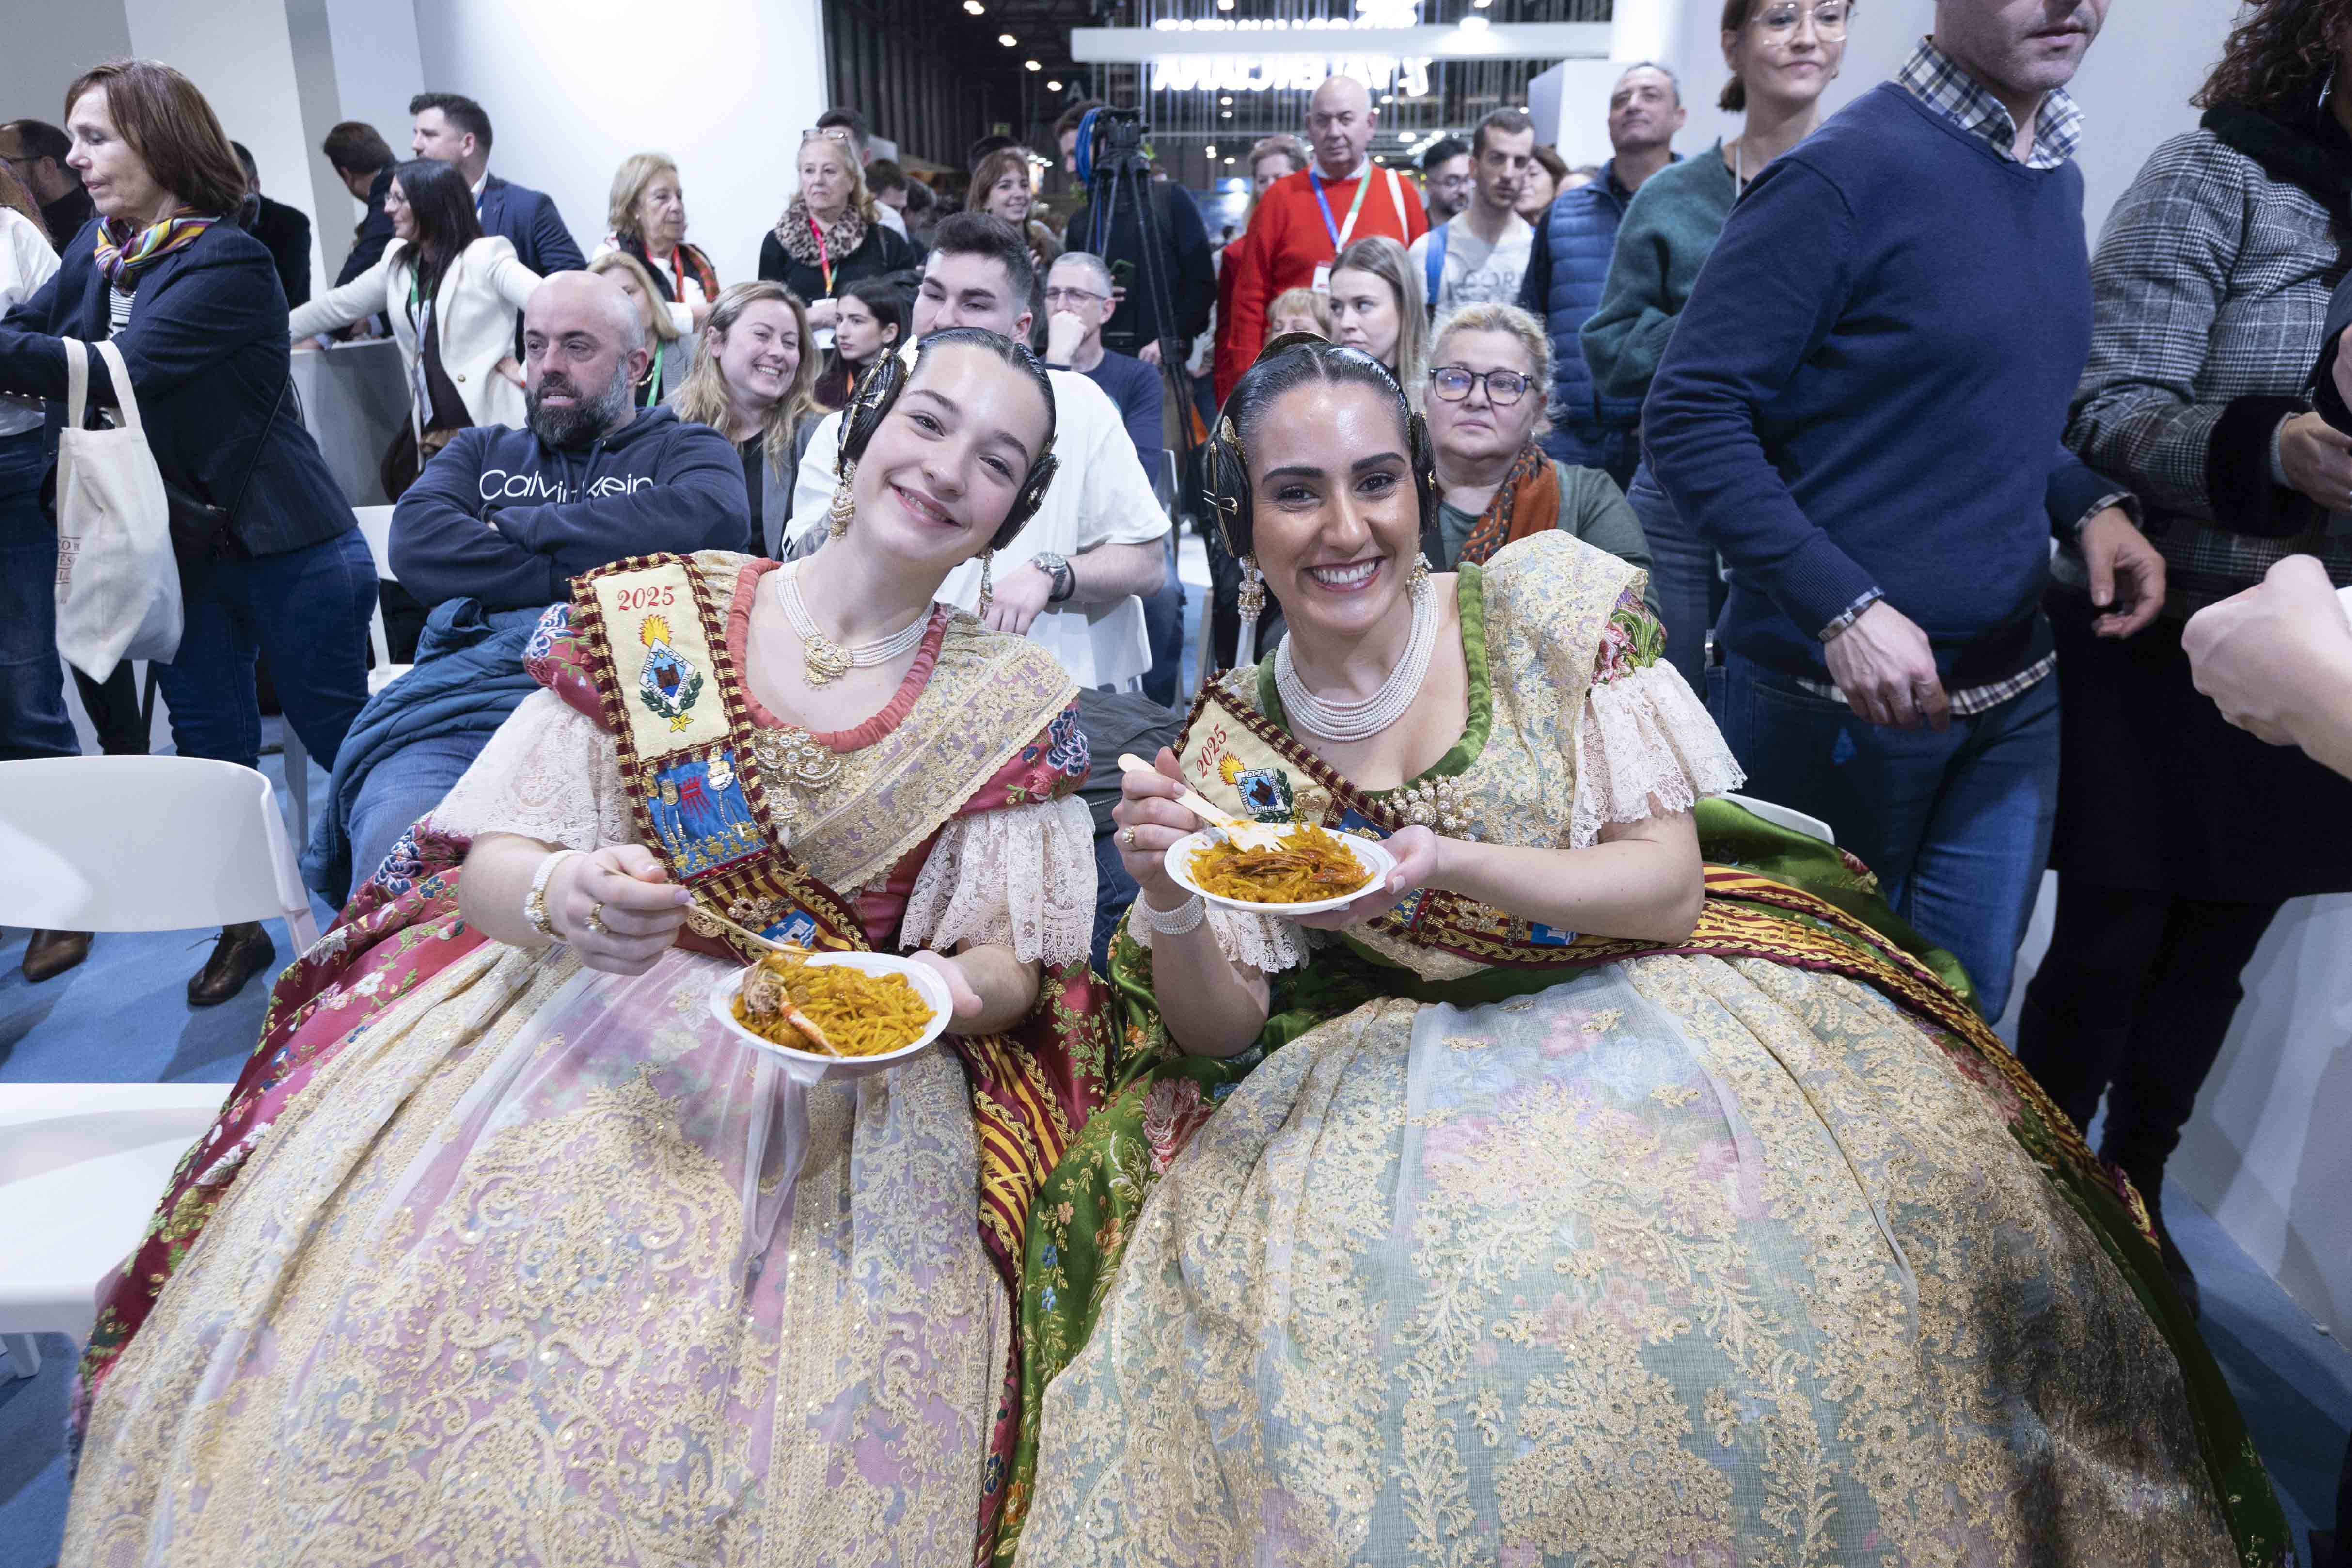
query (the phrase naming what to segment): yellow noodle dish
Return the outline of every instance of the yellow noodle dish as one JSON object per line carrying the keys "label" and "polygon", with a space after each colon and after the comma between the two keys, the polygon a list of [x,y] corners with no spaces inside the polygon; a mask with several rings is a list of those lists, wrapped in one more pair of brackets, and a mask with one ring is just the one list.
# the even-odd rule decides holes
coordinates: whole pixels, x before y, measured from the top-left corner
{"label": "yellow noodle dish", "polygon": [[1319,902],[1362,892],[1375,880],[1379,872],[1318,824],[1304,823],[1294,826],[1271,844],[1251,846],[1232,838],[1219,838],[1193,852],[1188,870],[1200,892],[1240,903],[1285,905]]}
{"label": "yellow noodle dish", "polygon": [[934,1015],[930,1005],[903,973],[870,973],[845,964],[812,964],[797,954],[766,953],[747,973],[730,1008],[741,1026],[774,1044],[815,1055],[866,1057],[884,1055],[916,1043],[927,1034]]}

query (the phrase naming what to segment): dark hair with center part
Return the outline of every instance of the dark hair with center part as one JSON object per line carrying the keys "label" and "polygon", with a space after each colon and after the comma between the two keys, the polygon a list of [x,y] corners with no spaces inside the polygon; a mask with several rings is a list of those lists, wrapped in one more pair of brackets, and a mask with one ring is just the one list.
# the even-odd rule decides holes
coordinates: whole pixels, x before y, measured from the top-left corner
{"label": "dark hair with center part", "polygon": [[930,354],[941,348],[970,346],[983,350],[1003,363],[1022,372],[1043,401],[1047,416],[1044,440],[1032,458],[1013,506],[988,545],[991,550],[1007,549],[1036,510],[1057,466],[1053,451],[1057,420],[1053,386],[1041,363],[1026,346],[1003,335],[981,328],[966,327],[936,331],[919,340],[913,369],[907,379],[909,390]]}
{"label": "dark hair with center part", "polygon": [[420,283],[437,287],[438,277],[455,257],[483,236],[467,183],[457,165],[429,159],[417,159],[396,164],[394,176],[411,212],[415,235],[411,244],[419,263]]}
{"label": "dark hair with center part", "polygon": [[1235,556],[1254,554],[1254,492],[1249,457],[1273,408],[1289,393],[1308,384],[1351,384],[1370,388],[1392,404],[1408,460],[1413,470],[1423,531],[1433,521],[1437,500],[1433,454],[1424,425],[1387,368],[1361,350],[1328,342],[1309,334],[1294,333],[1273,339],[1229,395],[1209,444],[1207,486],[1228,547]]}

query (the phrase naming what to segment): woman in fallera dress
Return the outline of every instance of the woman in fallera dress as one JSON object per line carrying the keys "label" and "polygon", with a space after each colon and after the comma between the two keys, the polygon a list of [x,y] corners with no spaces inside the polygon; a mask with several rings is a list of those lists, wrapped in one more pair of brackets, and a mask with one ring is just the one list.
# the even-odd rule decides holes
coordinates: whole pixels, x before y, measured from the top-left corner
{"label": "woman in fallera dress", "polygon": [[[1159,773],[1129,775],[1118,834],[1141,894],[1112,951],[1131,1072],[1038,1195],[1023,1302],[1033,1421],[999,1553],[1028,1568],[1068,1565],[1915,1563],[2225,1563],[2289,1558],[2282,1517],[2226,1390],[2169,1289],[2134,1205],[1874,898],[1866,872],[1784,841],[1718,795],[1739,781],[1723,741],[1662,651],[1635,568],[1552,530],[1450,574],[1430,574],[1416,550],[1437,507],[1426,437],[1388,373],[1350,350],[1278,339],[1237,386],[1212,437],[1210,483],[1232,549],[1255,562],[1289,617],[1276,656],[1211,686]],[[1196,822],[1175,800],[1180,776],[1224,810],[1358,828],[1382,838],[1399,864],[1388,882],[1340,911],[1288,921],[1209,907],[1171,881],[1161,857]],[[1709,851],[1776,865],[1772,879],[1701,859]]]}
{"label": "woman in fallera dress", "polygon": [[[866,381],[850,412],[831,542],[793,566],[723,552],[626,560],[578,580],[528,655],[542,684],[335,930],[281,981],[257,1050],[215,1131],[188,1156],[141,1251],[110,1285],[79,1394],[86,1428],[63,1562],[303,1565],[477,1563],[958,1564],[989,1550],[1017,1414],[1013,1291],[1030,1194],[1093,1100],[1103,1053],[1084,964],[1094,900],[1091,820],[1073,793],[1087,769],[1069,677],[1040,648],[931,602],[947,572],[1017,532],[1052,478],[1053,400],[1034,360],[992,333],[950,330]],[[945,1047],[852,1084],[795,1085],[709,1016],[708,996],[740,957],[685,925],[690,900],[774,936],[833,946],[909,949],[946,980],[957,1014]]]}

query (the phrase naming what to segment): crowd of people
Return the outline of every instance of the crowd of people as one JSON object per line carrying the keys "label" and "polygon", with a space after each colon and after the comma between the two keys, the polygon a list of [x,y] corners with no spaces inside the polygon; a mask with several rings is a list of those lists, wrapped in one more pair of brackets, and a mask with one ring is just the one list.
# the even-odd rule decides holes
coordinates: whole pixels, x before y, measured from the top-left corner
{"label": "crowd of people", "polygon": [[[2287,899],[2352,889],[2352,844],[2309,832],[2352,798],[2352,363],[2351,111],[2335,7],[2257,0],[2228,35],[2195,131],[2165,142],[2087,247],[2071,80],[2107,9],[1948,0],[1901,72],[1823,116],[1857,15],[1848,0],[1725,0],[1720,46],[1739,134],[1683,156],[1683,79],[1645,61],[1613,84],[1606,164],[1572,171],[1512,107],[1428,148],[1418,178],[1372,160],[1373,94],[1340,75],[1248,155],[1249,219],[1218,248],[1181,190],[1051,222],[1030,151],[991,137],[948,196],[873,153],[859,108],[819,117],[751,279],[727,281],[688,235],[682,170],[655,151],[625,161],[587,255],[546,195],[491,174],[488,112],[454,92],[415,99],[406,162],[370,126],[336,126],[324,152],[365,214],[338,279],[313,297],[301,215],[273,207],[196,84],[153,61],[99,65],[68,90],[63,124],[0,124],[0,760],[73,753],[51,604],[58,526],[43,484],[85,344],[118,348],[174,509],[213,522],[178,558],[187,629],[155,673],[179,753],[256,765],[266,696],[332,778],[302,868],[341,919],[278,976],[263,1039],[102,1303],[75,1393],[79,1469],[64,1561],[767,1560],[846,1540],[871,1563],[1738,1560],[1861,1543],[1890,1560],[2290,1562],[2283,1512],[2197,1324],[2198,1287],[2162,1215],[2164,1171],[2242,998],[2241,972]],[[951,999],[945,1046],[856,1082],[783,1075],[705,1005],[713,986],[772,942],[908,952]],[[388,335],[412,404],[383,468],[407,671],[369,691],[374,562],[289,390],[295,343]],[[1378,838],[1394,868],[1349,902],[1291,919],[1202,897],[1170,869],[1203,796],[1220,814]],[[2056,930],[2010,1051],[1994,1034],[2044,868],[2060,870]],[[187,996],[215,1005],[279,965],[266,931],[225,930]],[[146,744],[123,669],[70,670],[107,750]],[[1192,519],[1215,578],[1188,690],[1178,533]],[[1072,174],[1090,163],[1104,105],[1078,101],[1051,129]],[[92,939],[52,931],[26,948],[28,980],[70,970]],[[91,353],[91,419],[122,401]]]}

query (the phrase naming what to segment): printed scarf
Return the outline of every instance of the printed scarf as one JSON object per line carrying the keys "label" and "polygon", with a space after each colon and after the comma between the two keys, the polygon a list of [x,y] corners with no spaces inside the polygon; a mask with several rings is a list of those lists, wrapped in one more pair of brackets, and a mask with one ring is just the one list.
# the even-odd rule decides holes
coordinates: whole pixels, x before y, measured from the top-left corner
{"label": "printed scarf", "polygon": [[217,216],[199,214],[194,207],[183,205],[169,218],[135,232],[129,224],[110,219],[100,223],[94,247],[96,264],[111,287],[126,293],[134,291],[137,275],[158,259],[191,243],[220,219]]}
{"label": "printed scarf", "polygon": [[790,257],[805,266],[823,268],[829,259],[832,270],[836,276],[842,265],[865,241],[868,225],[854,205],[824,227],[825,252],[821,256],[812,226],[812,217],[803,197],[795,195],[773,231]]}
{"label": "printed scarf", "polygon": [[1484,563],[1506,544],[1557,526],[1561,504],[1557,472],[1549,458],[1532,442],[1524,447],[1465,541],[1457,563]]}

